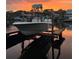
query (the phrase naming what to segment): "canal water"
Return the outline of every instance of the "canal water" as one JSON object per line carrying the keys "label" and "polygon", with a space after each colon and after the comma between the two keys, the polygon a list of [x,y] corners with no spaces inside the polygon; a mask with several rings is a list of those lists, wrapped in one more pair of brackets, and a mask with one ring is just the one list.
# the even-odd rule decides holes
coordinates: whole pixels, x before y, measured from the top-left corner
{"label": "canal water", "polygon": [[[65,40],[61,46],[61,50],[59,59],[72,59],[72,30],[69,28],[70,29],[66,28],[63,32],[63,36],[65,39]],[[6,59],[18,59],[20,57],[21,53],[21,43],[18,44],[6,50]],[[14,26],[9,27],[11,28],[6,29],[7,34],[9,32],[18,31],[18,29]],[[52,52],[51,49],[53,48],[50,48],[50,49],[47,56],[48,56],[48,59],[52,59],[52,54],[51,56]],[[25,47],[33,41],[34,40],[27,40],[23,43],[25,43]],[[56,57],[58,50],[56,49],[54,50],[55,54],[55,58]]]}

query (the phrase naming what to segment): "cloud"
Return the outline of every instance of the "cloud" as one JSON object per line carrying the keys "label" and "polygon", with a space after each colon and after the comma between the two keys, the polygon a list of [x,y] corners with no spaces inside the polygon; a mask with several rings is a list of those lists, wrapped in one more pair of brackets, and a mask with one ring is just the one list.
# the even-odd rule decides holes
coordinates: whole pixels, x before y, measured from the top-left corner
{"label": "cloud", "polygon": [[73,3],[71,2],[73,1],[67,1],[63,0],[65,1],[60,1],[60,3],[69,4]]}
{"label": "cloud", "polygon": [[47,2],[51,0],[6,0],[6,3],[9,4],[20,2]]}
{"label": "cloud", "polygon": [[6,0],[6,3],[9,4],[16,3],[17,2],[21,2],[25,0]]}

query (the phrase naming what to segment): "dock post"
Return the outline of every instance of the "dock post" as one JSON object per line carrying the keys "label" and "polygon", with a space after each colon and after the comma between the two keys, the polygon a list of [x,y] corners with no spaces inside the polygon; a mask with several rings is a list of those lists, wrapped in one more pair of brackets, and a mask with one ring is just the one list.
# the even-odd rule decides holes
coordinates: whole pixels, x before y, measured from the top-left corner
{"label": "dock post", "polygon": [[24,40],[21,44],[22,51],[20,52],[23,53],[24,47]]}
{"label": "dock post", "polygon": [[51,15],[52,21],[52,37],[51,41],[52,45],[52,59],[54,59],[54,36],[53,32],[54,24],[54,20],[53,15]]}

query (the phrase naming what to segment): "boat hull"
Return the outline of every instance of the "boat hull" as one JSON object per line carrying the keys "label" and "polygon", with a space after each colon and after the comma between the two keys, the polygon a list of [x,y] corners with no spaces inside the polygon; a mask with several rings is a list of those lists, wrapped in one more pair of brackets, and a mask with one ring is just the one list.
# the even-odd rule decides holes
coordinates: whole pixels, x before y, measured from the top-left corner
{"label": "boat hull", "polygon": [[25,35],[29,35],[38,33],[43,32],[48,30],[48,23],[16,23],[12,24],[14,25]]}

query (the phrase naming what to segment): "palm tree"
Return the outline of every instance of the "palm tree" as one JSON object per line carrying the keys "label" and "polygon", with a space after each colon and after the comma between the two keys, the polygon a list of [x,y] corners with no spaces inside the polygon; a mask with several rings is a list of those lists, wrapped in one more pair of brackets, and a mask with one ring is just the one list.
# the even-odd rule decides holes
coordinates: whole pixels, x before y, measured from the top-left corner
{"label": "palm tree", "polygon": [[60,28],[61,30],[61,28],[65,28],[64,23],[65,16],[66,12],[65,10],[59,9],[59,10],[55,12],[60,15],[57,17],[57,22],[56,26]]}

